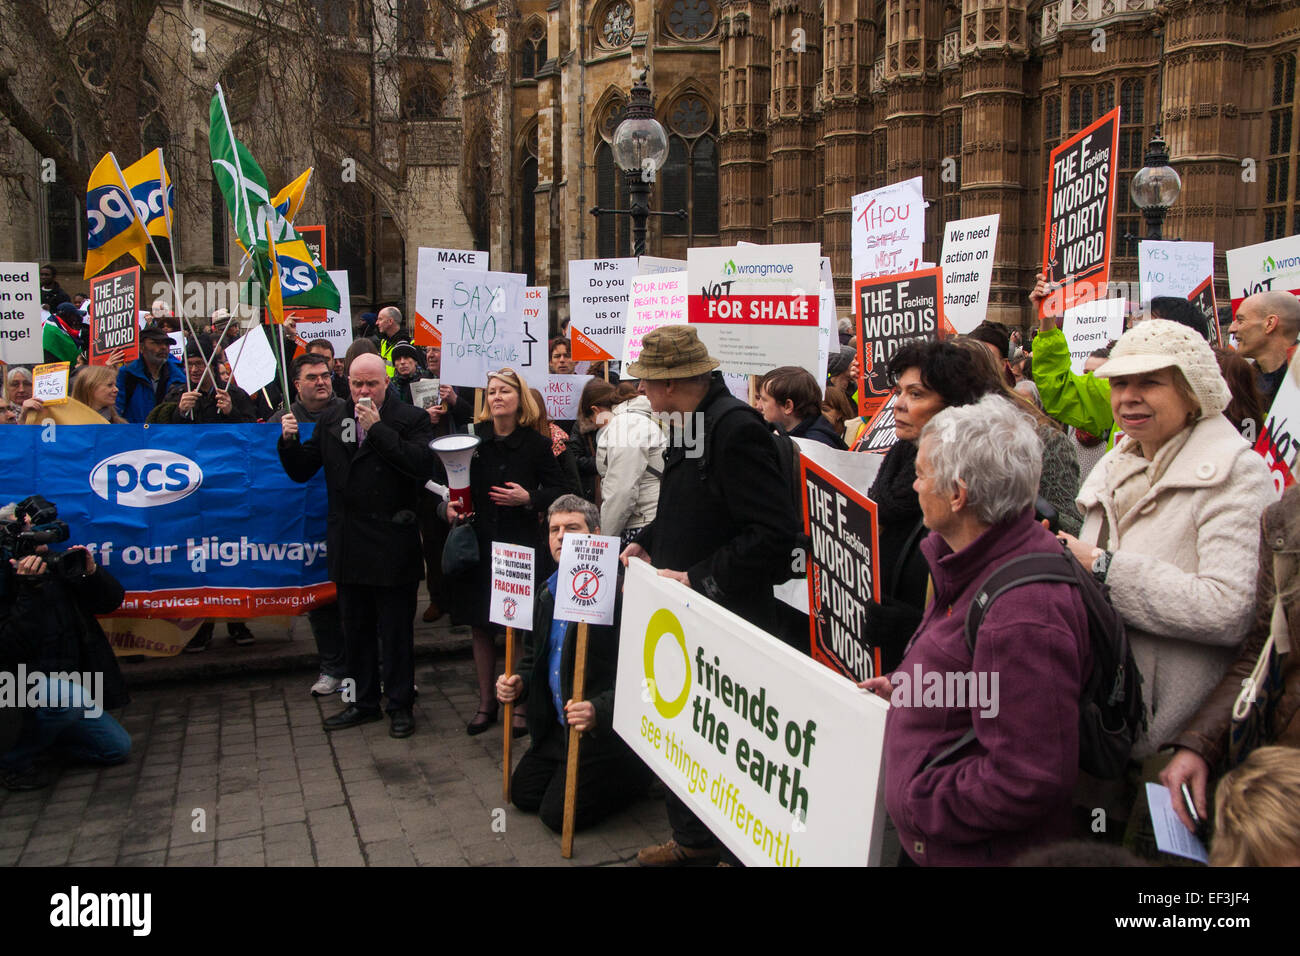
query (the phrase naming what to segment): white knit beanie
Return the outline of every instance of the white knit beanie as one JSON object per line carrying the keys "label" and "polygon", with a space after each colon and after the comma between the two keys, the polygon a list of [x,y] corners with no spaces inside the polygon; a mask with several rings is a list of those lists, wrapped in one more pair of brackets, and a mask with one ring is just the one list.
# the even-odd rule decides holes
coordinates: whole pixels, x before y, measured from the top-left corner
{"label": "white knit beanie", "polygon": [[1093,373],[1098,378],[1132,375],[1172,367],[1180,369],[1201,405],[1201,418],[1217,415],[1227,407],[1231,397],[1228,387],[1220,372],[1216,357],[1206,340],[1189,328],[1173,321],[1151,318],[1140,323],[1123,335],[1112,350],[1108,361]]}

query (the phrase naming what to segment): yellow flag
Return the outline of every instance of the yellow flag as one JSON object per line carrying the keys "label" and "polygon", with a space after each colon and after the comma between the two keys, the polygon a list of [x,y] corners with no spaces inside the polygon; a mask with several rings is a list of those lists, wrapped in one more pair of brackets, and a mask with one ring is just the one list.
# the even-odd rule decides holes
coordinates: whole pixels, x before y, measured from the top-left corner
{"label": "yellow flag", "polygon": [[171,240],[170,226],[174,205],[174,190],[164,164],[162,150],[156,149],[123,171],[123,176],[135,203],[138,215],[150,235]]}
{"label": "yellow flag", "polygon": [[272,200],[272,204],[279,215],[290,222],[294,220],[304,200],[305,192],[313,171],[310,166],[307,170],[282,189]]}
{"label": "yellow flag", "polygon": [[88,279],[102,271],[123,254],[132,253],[143,265],[143,249],[148,245],[149,239],[128,186],[113,153],[109,152],[97,164],[88,181],[86,208],[88,227],[86,265],[83,278]]}

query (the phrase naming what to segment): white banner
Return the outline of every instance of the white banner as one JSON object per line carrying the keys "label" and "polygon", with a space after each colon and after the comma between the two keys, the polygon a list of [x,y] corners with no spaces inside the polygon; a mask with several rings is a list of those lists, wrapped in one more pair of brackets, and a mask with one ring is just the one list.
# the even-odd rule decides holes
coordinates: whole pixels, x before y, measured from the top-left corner
{"label": "white banner", "polygon": [[7,364],[40,364],[43,360],[44,354],[42,342],[43,326],[39,271],[37,263],[15,262],[2,262],[0,266],[0,360]]}
{"label": "white banner", "polygon": [[444,384],[466,387],[485,387],[488,372],[507,367],[518,369],[524,354],[523,335],[523,306],[526,277],[520,274],[447,269],[435,280],[435,295],[446,303],[442,331],[441,379]]}
{"label": "white banner", "polygon": [[503,626],[526,630],[532,630],[535,593],[534,564],[535,553],[533,548],[507,543],[492,542],[490,608],[489,621]]}
{"label": "white banner", "polygon": [[1123,333],[1126,303],[1121,299],[1104,299],[1092,301],[1066,309],[1063,314],[1062,329],[1070,352],[1072,372],[1083,375],[1083,366],[1091,352],[1104,346],[1110,341],[1119,339]]}
{"label": "white banner", "polygon": [[613,624],[621,539],[617,536],[586,534],[564,534],[555,599],[554,619],[558,620],[605,624]]}
{"label": "white banner", "polygon": [[629,305],[629,314],[621,357],[624,364],[636,361],[640,354],[644,337],[649,332],[666,325],[687,323],[687,272],[680,271],[639,276],[632,280]]}
{"label": "white banner", "polygon": [[861,279],[922,269],[922,248],[925,232],[924,210],[928,205],[922,195],[922,177],[914,178],[856,195],[852,199],[851,237],[853,279]]}
{"label": "white banner", "polygon": [[438,277],[448,268],[470,271],[484,272],[488,270],[489,256],[488,251],[443,249],[439,248],[419,247],[417,257],[416,300],[414,310],[414,325],[412,343],[418,345],[437,345],[441,344],[442,324],[447,312],[447,303],[437,290]]}
{"label": "white banner", "polygon": [[969,334],[985,319],[989,302],[989,293],[1000,215],[994,214],[951,222],[946,225],[940,263],[943,269],[944,316],[958,333]]}
{"label": "white banner", "polygon": [[622,352],[625,320],[631,280],[637,275],[638,261],[635,257],[612,259],[570,260],[569,265],[571,355],[574,360],[617,360]]}
{"label": "white banner", "polygon": [[747,865],[808,866],[878,866],[885,819],[883,800],[883,741],[888,704],[674,580],[659,577],[649,565],[635,560],[628,564],[622,613],[614,727],[655,774]]}

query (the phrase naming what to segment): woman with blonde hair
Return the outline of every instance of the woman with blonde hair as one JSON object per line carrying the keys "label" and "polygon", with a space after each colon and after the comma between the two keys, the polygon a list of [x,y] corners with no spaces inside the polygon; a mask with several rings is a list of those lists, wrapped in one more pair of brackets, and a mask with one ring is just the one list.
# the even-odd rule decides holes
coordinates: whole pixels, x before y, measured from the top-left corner
{"label": "woman with blonde hair", "polygon": [[1257,749],[1238,767],[1224,777],[1215,792],[1215,833],[1209,860],[1211,866],[1245,867],[1250,866],[1300,866],[1300,773],[1300,750],[1289,747],[1275,746]]}
{"label": "woman with blonde hair", "polygon": [[71,398],[87,406],[99,414],[110,423],[126,425],[127,421],[118,412],[116,406],[116,397],[118,393],[116,369],[106,366],[87,366],[77,373],[73,381]]}
{"label": "woman with blonde hair", "polygon": [[[543,553],[545,544],[539,531],[540,521],[552,501],[569,490],[549,440],[534,429],[540,417],[540,410],[522,376],[509,367],[488,374],[485,405],[476,416],[472,432],[481,439],[471,463],[470,480],[473,521],[479,548],[479,561],[473,569],[445,578],[453,625],[471,625],[480,699],[479,709],[466,729],[471,736],[482,732],[497,720],[495,634],[501,629],[489,621],[491,546],[493,542],[519,544]],[[464,519],[453,502],[439,509],[452,524]],[[517,728],[523,731],[523,718],[517,714]]]}

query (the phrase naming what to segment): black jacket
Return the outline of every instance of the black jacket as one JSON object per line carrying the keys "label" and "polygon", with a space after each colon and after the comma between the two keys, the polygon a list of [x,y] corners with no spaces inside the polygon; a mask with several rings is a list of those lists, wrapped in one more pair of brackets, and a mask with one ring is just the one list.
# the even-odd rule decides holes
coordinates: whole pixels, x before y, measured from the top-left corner
{"label": "black jacket", "polygon": [[[584,755],[628,748],[612,728],[619,647],[619,629],[616,625],[589,625],[583,697],[595,708],[595,727],[583,737]],[[549,659],[547,648],[555,607],[554,595],[544,585],[537,590],[532,631],[528,636],[523,657],[516,670],[523,680],[521,699],[530,699],[526,719],[533,747],[554,731],[568,732],[559,723],[551,692],[547,670]],[[566,702],[572,698],[578,623],[569,621],[566,626],[560,665],[561,697]],[[621,590],[616,602],[615,621],[621,620]]]}
{"label": "black jacket", "polygon": [[689,458],[680,427],[674,426],[665,456],[656,517],[637,538],[656,568],[687,571],[693,588],[764,630],[772,631],[776,603],[771,586],[789,578],[791,555],[799,525],[791,495],[789,477],[781,473],[774,439],[759,413],[730,394],[720,373],[715,373],[709,391],[695,412],[703,415],[702,456]]}
{"label": "black jacket", "polygon": [[922,522],[922,511],[913,485],[917,447],[913,442],[898,441],[888,451],[868,495],[876,503],[879,528],[879,568],[882,600],[880,604],[868,600],[865,629],[868,640],[881,647],[883,674],[895,669],[923,616],[930,571],[919,544],[929,534]]}
{"label": "black jacket", "polygon": [[841,437],[824,415],[818,414],[804,419],[789,432],[790,437],[801,438],[816,441],[838,450],[847,451],[847,446]]}
{"label": "black jacket", "polygon": [[307,442],[279,439],[278,450],[282,464],[290,479],[305,483],[324,466],[329,503],[327,542],[330,580],[340,584],[387,587],[415,582],[424,577],[423,554],[416,516],[416,503],[420,489],[433,472],[435,456],[427,444],[433,437],[433,427],[425,412],[394,400],[391,390],[380,407],[380,419],[357,446],[354,404],[348,401],[323,412]]}
{"label": "black jacket", "polygon": [[258,417],[255,404],[248,394],[234,384],[230,384],[228,390],[231,401],[231,414],[223,415],[218,412],[216,389],[211,389],[201,393],[192,410],[192,414],[182,413],[177,406],[181,396],[188,389],[188,385],[174,385],[169,389],[164,401],[148,418],[151,423],[172,424],[235,424],[256,422]]}

